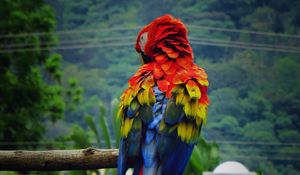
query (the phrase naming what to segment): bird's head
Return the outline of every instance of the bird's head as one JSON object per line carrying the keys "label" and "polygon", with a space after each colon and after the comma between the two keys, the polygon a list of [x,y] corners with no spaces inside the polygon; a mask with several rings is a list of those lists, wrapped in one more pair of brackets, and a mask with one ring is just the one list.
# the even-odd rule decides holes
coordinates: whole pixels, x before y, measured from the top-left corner
{"label": "bird's head", "polygon": [[177,19],[170,15],[165,15],[160,17],[159,17],[154,20],[150,23],[141,29],[138,35],[135,46],[136,51],[142,55],[143,63],[147,63],[156,61],[156,57],[160,56],[160,58],[165,57],[166,61],[169,59],[175,59],[178,57],[190,57],[192,60],[192,51],[189,43],[187,37],[187,30],[185,26],[181,21],[182,20]]}

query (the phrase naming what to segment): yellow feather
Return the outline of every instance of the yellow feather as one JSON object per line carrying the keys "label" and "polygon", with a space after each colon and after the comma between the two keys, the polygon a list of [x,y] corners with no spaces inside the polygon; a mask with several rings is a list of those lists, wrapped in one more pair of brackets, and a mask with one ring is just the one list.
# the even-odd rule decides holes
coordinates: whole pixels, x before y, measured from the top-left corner
{"label": "yellow feather", "polygon": [[132,117],[132,119],[128,118],[126,118],[124,123],[123,134],[126,138],[127,137],[132,125],[133,119]]}
{"label": "yellow feather", "polygon": [[125,117],[124,116],[124,105],[121,103],[120,102],[119,108],[117,114],[117,119]]}
{"label": "yellow feather", "polygon": [[127,93],[124,100],[125,106],[129,106],[132,101],[134,97],[134,95],[132,91],[130,90],[128,93],[128,95]]}
{"label": "yellow feather", "polygon": [[185,103],[182,103],[182,98],[183,100],[184,94],[183,93],[179,93],[176,97],[176,105],[182,105]]}
{"label": "yellow feather", "polygon": [[209,84],[210,83],[206,80],[201,79],[197,79],[197,82],[203,86],[208,86]]}
{"label": "yellow feather", "polygon": [[189,80],[185,85],[185,86],[190,97],[194,99],[199,99],[200,95],[201,95],[200,92],[199,88],[197,84],[194,80]]}
{"label": "yellow feather", "polygon": [[124,95],[124,105],[127,105],[128,103],[129,97],[131,93],[131,89],[130,88],[128,89],[127,90]]}
{"label": "yellow feather", "polygon": [[197,126],[200,126],[202,123],[202,118],[198,117],[196,117],[196,122]]}
{"label": "yellow feather", "polygon": [[121,126],[120,131],[121,135],[124,136],[124,122],[126,121],[122,120],[121,122]]}
{"label": "yellow feather", "polygon": [[183,104],[189,103],[190,101],[190,97],[186,94],[184,94],[182,101]]}
{"label": "yellow feather", "polygon": [[151,89],[151,93],[149,93],[149,98],[150,104],[154,104],[156,101],[156,100],[155,96],[153,92],[153,89]]}
{"label": "yellow feather", "polygon": [[186,130],[186,125],[183,121],[183,123],[181,123],[182,127],[181,132],[181,137],[182,141],[185,141],[186,139],[186,133],[187,135]]}
{"label": "yellow feather", "polygon": [[206,123],[206,106],[204,105],[200,105],[197,111],[197,116],[202,119],[203,122]]}
{"label": "yellow feather", "polygon": [[136,110],[139,106],[138,102],[135,100],[133,100],[130,105],[130,107],[132,110]]}
{"label": "yellow feather", "polygon": [[177,94],[183,93],[184,92],[184,88],[180,86],[176,86],[172,91],[172,93]]}
{"label": "yellow feather", "polygon": [[199,99],[201,97],[201,93],[199,87],[196,85],[190,86],[188,82],[186,85],[186,86],[189,96],[193,99]]}
{"label": "yellow feather", "polygon": [[127,123],[128,123],[126,118],[123,122],[122,131],[122,135],[125,137],[127,137],[127,127],[128,127]]}
{"label": "yellow feather", "polygon": [[165,125],[166,126],[164,121],[162,120],[159,126],[159,131],[161,131],[165,129]]}
{"label": "yellow feather", "polygon": [[196,113],[198,110],[198,102],[197,101],[193,101],[189,103],[191,103],[191,115],[194,119],[196,117]]}
{"label": "yellow feather", "polygon": [[144,98],[143,91],[141,92],[139,92],[137,96],[138,100],[141,105],[145,104],[145,99]]}
{"label": "yellow feather", "polygon": [[192,137],[193,125],[194,124],[191,123],[187,124],[187,125],[186,129],[187,127],[186,136],[186,141],[189,142],[190,142],[190,141]]}
{"label": "yellow feather", "polygon": [[182,133],[182,127],[181,122],[179,125],[178,123],[177,132],[179,137],[181,137]]}
{"label": "yellow feather", "polygon": [[148,88],[143,91],[143,95],[145,103],[146,104],[149,106],[150,104],[149,92],[149,88]]}
{"label": "yellow feather", "polygon": [[191,106],[191,104],[189,103],[185,103],[184,107],[184,111],[187,116],[191,116],[192,112],[191,109],[192,111]]}

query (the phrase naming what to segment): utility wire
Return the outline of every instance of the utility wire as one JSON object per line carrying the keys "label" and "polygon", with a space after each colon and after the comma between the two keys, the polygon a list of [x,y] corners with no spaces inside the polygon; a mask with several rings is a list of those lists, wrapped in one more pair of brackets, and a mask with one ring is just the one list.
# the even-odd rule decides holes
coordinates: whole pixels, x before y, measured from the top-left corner
{"label": "utility wire", "polygon": [[103,32],[120,31],[125,31],[136,30],[142,28],[137,26],[138,27],[119,27],[111,28],[93,29],[82,29],[70,30],[66,30],[50,32],[40,32],[22,33],[8,34],[0,35],[0,39],[8,38],[12,38],[29,37],[37,36],[52,35],[59,35],[76,34],[94,33],[96,32],[98,33]]}
{"label": "utility wire", "polygon": [[253,34],[267,36],[286,37],[284,38],[296,38],[300,39],[300,35],[296,35],[280,33],[268,32],[264,32],[248,30],[235,29],[225,28],[213,27],[205,26],[189,25],[188,26],[188,27],[193,28],[203,29],[216,31],[227,32],[238,33]]}
{"label": "utility wire", "polygon": [[[115,43],[95,44],[86,44],[74,45],[66,46],[58,47],[60,46],[50,47],[30,48],[10,49],[4,50],[0,50],[0,53],[10,53],[19,52],[34,51],[41,50],[39,51],[59,50],[79,49],[90,48],[110,47],[119,47],[128,46],[132,46],[135,44],[132,42],[128,42],[124,43],[118,42],[120,43]],[[227,47],[244,49],[259,50],[270,51],[279,52],[296,53],[300,53],[300,50],[287,49],[275,48],[260,47],[252,46],[241,45],[237,43],[233,42],[223,43],[218,43],[211,41],[207,41],[201,40],[203,41],[191,41],[190,43],[193,45],[215,46],[222,47]]]}
{"label": "utility wire", "polygon": [[126,42],[128,43],[115,43],[97,44],[86,44],[74,45],[59,47],[60,46],[50,47],[32,48],[18,49],[0,50],[0,53],[12,53],[19,52],[36,51],[43,51],[58,50],[62,50],[77,49],[94,48],[111,47],[119,47],[128,46],[132,46],[135,44],[131,42]]}
{"label": "utility wire", "polygon": [[[241,45],[253,47],[266,47],[276,49],[283,49],[299,51],[298,48],[279,45],[264,44],[252,42],[231,41],[228,40],[204,38],[190,37],[189,36],[190,41],[194,42],[208,42],[228,44],[235,44],[241,46]],[[129,39],[133,41],[134,41],[135,37],[136,36],[127,36],[125,37],[117,37],[97,38],[86,39],[68,40],[63,40],[58,42],[49,42],[41,43],[41,46],[45,47],[46,46],[54,46],[59,43],[60,46],[68,44],[75,44],[90,43],[108,41],[128,40]],[[32,47],[36,46],[35,43],[20,43],[18,44],[17,44],[0,45],[0,48],[9,49],[13,49],[21,47]]]}
{"label": "utility wire", "polygon": [[292,50],[276,48],[267,48],[261,47],[249,46],[245,46],[234,43],[236,42],[227,43],[222,44],[224,43],[207,42],[203,41],[204,42],[196,41],[191,41],[191,44],[197,45],[212,46],[226,47],[235,48],[245,49],[258,50],[270,51],[279,52],[296,53],[300,53],[300,50]]}
{"label": "utility wire", "polygon": [[[77,34],[88,33],[103,32],[116,31],[120,31],[129,30],[127,31],[133,30],[137,30],[142,28],[142,26],[138,26],[134,27],[122,27],[95,29],[91,29],[71,30],[66,30],[51,32],[38,32],[24,33],[6,34],[0,35],[0,39],[6,38],[10,38],[29,37],[33,36],[54,35]],[[300,39],[300,35],[296,35],[280,33],[266,32],[255,31],[249,30],[232,29],[228,28],[212,27],[207,26],[203,26],[188,24],[188,28],[192,28],[209,30],[216,31],[226,32],[237,33],[254,34],[264,36],[280,37],[289,38],[295,38]]]}
{"label": "utility wire", "polygon": [[292,47],[280,45],[265,44],[254,42],[249,42],[235,41],[220,39],[213,39],[207,38],[209,39],[204,38],[190,37],[189,37],[191,41],[204,41],[220,43],[230,44],[232,43],[240,45],[252,46],[257,47],[266,47],[280,49],[286,49],[297,50],[300,48],[298,47]]}
{"label": "utility wire", "polygon": [[[123,37],[113,37],[99,38],[81,39],[62,40],[61,40],[57,42],[54,41],[41,43],[40,45],[43,46],[60,46],[68,44],[75,44],[90,43],[110,41],[126,40],[130,39],[130,40],[134,41],[135,37],[133,36],[127,36]],[[26,47],[35,47],[36,45],[36,43],[11,43],[13,44],[1,45],[0,44],[0,48],[6,49],[10,48],[15,49],[13,48]]]}

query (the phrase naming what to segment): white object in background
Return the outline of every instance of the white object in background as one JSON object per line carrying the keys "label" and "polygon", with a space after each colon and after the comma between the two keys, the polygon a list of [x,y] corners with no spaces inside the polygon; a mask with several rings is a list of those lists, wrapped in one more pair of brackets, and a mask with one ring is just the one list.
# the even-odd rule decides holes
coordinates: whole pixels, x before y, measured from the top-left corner
{"label": "white object in background", "polygon": [[204,172],[203,175],[255,175],[257,174],[253,172],[249,172],[249,170],[242,164],[238,162],[234,161],[229,161],[225,162],[216,167],[213,172]]}

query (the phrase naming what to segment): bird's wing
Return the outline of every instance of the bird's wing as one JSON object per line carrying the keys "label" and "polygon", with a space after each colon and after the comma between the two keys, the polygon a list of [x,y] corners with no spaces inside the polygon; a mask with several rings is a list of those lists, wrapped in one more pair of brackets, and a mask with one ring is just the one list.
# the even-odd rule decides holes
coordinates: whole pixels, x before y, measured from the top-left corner
{"label": "bird's wing", "polygon": [[140,167],[139,163],[141,163],[141,143],[143,140],[143,132],[144,128],[143,122],[146,122],[152,120],[152,106],[155,102],[155,96],[153,91],[154,81],[153,77],[150,71],[151,69],[150,65],[146,65],[141,67],[137,73],[129,80],[129,87],[126,89],[121,97],[121,101],[119,107],[118,115],[121,121],[121,137],[119,154],[118,165],[118,174],[124,174],[128,168],[129,164],[129,159],[136,159],[135,166]]}
{"label": "bird's wing", "polygon": [[161,170],[162,174],[182,174],[192,152],[193,148],[197,141],[202,125],[206,120],[206,109],[208,104],[207,91],[208,82],[204,70],[194,65],[191,70],[184,70],[176,75],[173,80],[174,86],[172,90],[172,95],[167,104],[165,112],[162,121],[161,121],[159,130],[160,136],[158,150],[161,163]]}

